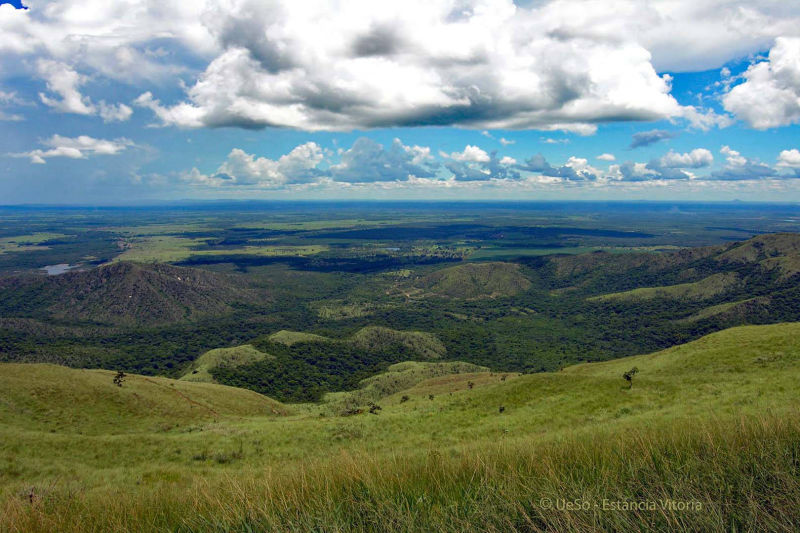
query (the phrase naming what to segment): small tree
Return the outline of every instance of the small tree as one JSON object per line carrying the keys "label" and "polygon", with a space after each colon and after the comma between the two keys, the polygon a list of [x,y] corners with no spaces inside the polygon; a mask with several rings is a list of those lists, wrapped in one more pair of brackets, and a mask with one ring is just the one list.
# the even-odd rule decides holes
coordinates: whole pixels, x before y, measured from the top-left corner
{"label": "small tree", "polygon": [[632,388],[632,384],[634,375],[638,373],[639,371],[637,367],[634,367],[628,371],[624,373],[622,377],[628,382],[628,389]]}
{"label": "small tree", "polygon": [[374,403],[370,402],[369,405],[369,413],[372,414],[378,414],[378,410],[379,411],[383,409],[378,405]]}
{"label": "small tree", "polygon": [[400,403],[404,403],[408,401],[409,401],[410,397],[407,395],[403,395],[401,398]]}
{"label": "small tree", "polygon": [[126,374],[122,371],[118,371],[114,378],[113,377],[113,382],[116,386],[121,387],[123,386],[123,383],[126,377]]}
{"label": "small tree", "polygon": [[468,381],[467,385],[470,390],[474,388],[474,382],[470,381]]}
{"label": "small tree", "polygon": [[503,414],[505,410],[505,406],[502,406],[502,404],[499,408],[499,413]]}

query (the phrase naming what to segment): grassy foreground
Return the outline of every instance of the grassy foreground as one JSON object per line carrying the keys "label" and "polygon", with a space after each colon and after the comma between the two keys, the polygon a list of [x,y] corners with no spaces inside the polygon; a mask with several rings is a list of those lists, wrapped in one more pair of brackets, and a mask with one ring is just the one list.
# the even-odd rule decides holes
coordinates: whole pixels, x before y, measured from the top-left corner
{"label": "grassy foreground", "polygon": [[[344,417],[329,413],[329,406],[282,406],[250,392],[210,384],[176,382],[131,376],[121,389],[112,385],[110,372],[69,370],[45,365],[3,365],[0,378],[0,531],[644,531],[792,531],[800,520],[800,401],[800,324],[734,328],[659,353],[595,364],[578,365],[557,373],[520,376],[475,372],[433,377],[380,400],[381,412]],[[620,375],[634,366],[640,369],[629,390]]]}

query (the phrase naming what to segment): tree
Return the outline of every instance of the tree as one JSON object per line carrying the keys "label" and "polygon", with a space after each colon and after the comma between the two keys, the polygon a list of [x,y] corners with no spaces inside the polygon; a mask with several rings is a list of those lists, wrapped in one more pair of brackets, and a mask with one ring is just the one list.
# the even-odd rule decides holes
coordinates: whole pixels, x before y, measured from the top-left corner
{"label": "tree", "polygon": [[622,377],[627,381],[629,385],[628,389],[632,388],[632,384],[634,375],[638,373],[639,371],[637,367],[634,367],[628,371],[624,373]]}
{"label": "tree", "polygon": [[122,387],[124,381],[126,377],[126,374],[122,371],[118,371],[114,378],[113,379],[113,383],[119,387]]}

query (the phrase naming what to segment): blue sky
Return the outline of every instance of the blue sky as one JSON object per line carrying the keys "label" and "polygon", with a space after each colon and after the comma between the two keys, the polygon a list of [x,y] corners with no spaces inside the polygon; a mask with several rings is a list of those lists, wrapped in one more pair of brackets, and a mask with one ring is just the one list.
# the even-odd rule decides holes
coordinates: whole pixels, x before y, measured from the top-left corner
{"label": "blue sky", "polygon": [[196,198],[327,199],[592,199],[800,201],[800,8],[790,2],[721,0],[573,2],[562,0],[516,3],[506,0],[353,1],[344,4],[218,0],[197,3],[145,0],[62,0],[50,2],[30,0],[27,11],[5,2],[0,8],[0,203],[78,203],[119,204]]}

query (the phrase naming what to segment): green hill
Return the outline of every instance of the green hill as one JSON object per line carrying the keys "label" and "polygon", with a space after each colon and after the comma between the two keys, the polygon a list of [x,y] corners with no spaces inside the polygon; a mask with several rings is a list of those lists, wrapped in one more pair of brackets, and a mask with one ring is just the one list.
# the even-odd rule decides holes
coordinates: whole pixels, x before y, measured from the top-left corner
{"label": "green hill", "polygon": [[426,362],[413,362],[409,361],[392,365],[384,372],[361,381],[358,390],[326,394],[324,401],[340,409],[345,407],[364,406],[371,402],[376,402],[385,398],[410,389],[433,378],[445,376],[457,376],[463,374],[472,374],[476,373],[489,374],[490,369],[469,363],[455,362],[430,363]]}
{"label": "green hill", "polygon": [[531,283],[520,270],[520,266],[512,263],[494,262],[485,263],[469,263],[438,270],[414,282],[415,287],[422,290],[427,294],[461,299],[492,298],[510,296],[524,291],[531,287]]}
{"label": "green hill", "polygon": [[222,366],[236,367],[260,361],[266,358],[272,358],[272,356],[258,350],[251,345],[243,345],[234,347],[214,349],[205,353],[195,360],[189,369],[180,379],[184,381],[213,383],[214,379],[210,372],[214,368]]}
{"label": "green hill", "polygon": [[433,334],[417,331],[401,331],[379,326],[369,326],[361,329],[348,338],[342,339],[334,339],[310,333],[282,330],[267,337],[270,341],[282,344],[290,347],[298,343],[346,343],[368,351],[378,351],[397,345],[402,345],[423,358],[440,358],[446,354],[446,348]]}
{"label": "green hill", "polygon": [[235,303],[256,303],[268,300],[269,296],[264,290],[255,287],[243,277],[163,264],[144,264],[117,262],[84,271],[71,272],[58,276],[32,276],[0,278],[0,307],[6,316],[31,314],[69,321],[89,321],[119,325],[136,326],[158,325],[230,313]]}
{"label": "green hill", "polygon": [[296,343],[305,342],[326,342],[332,340],[325,337],[309,333],[281,330],[269,336],[270,341],[279,343],[287,346],[291,346]]}
{"label": "green hill", "polygon": [[767,313],[770,305],[770,297],[756,297],[745,300],[730,302],[708,307],[684,319],[679,320],[679,322],[691,323],[696,322],[710,318],[719,318],[733,320],[745,320],[751,317]]}
{"label": "green hill", "polygon": [[741,280],[737,274],[731,272],[715,274],[696,282],[659,287],[647,287],[589,298],[590,301],[611,301],[616,300],[629,301],[646,300],[660,298],[679,300],[687,300],[708,299],[740,284]]}
{"label": "green hill", "polygon": [[56,365],[7,363],[0,365],[0,420],[5,431],[14,428],[27,431],[71,434],[100,435],[158,431],[158,428],[169,428],[223,418],[228,419],[249,416],[270,416],[287,412],[285,407],[271,399],[248,390],[203,383],[191,383],[163,378],[127,374],[120,388],[113,383],[115,372],[104,370],[71,369]]}
{"label": "green hill", "polygon": [[[435,375],[423,380],[400,378],[413,371],[429,372],[430,366],[400,365],[362,386],[375,386],[381,410],[343,417],[330,415],[325,404],[292,407],[285,417],[281,405],[255,393],[213,385],[130,376],[121,388],[111,384],[112,372],[8,364],[0,366],[0,528],[14,531],[145,530],[312,530],[320,524],[337,531],[409,531],[764,530],[791,530],[799,519],[800,480],[794,451],[800,446],[800,323],[732,328],[656,353],[570,367],[558,372],[518,376],[484,371]],[[564,512],[541,505],[545,498],[640,501],[667,499],[701,502],[702,513],[667,508],[656,512]],[[621,375],[635,367],[639,370],[629,385]]]}

